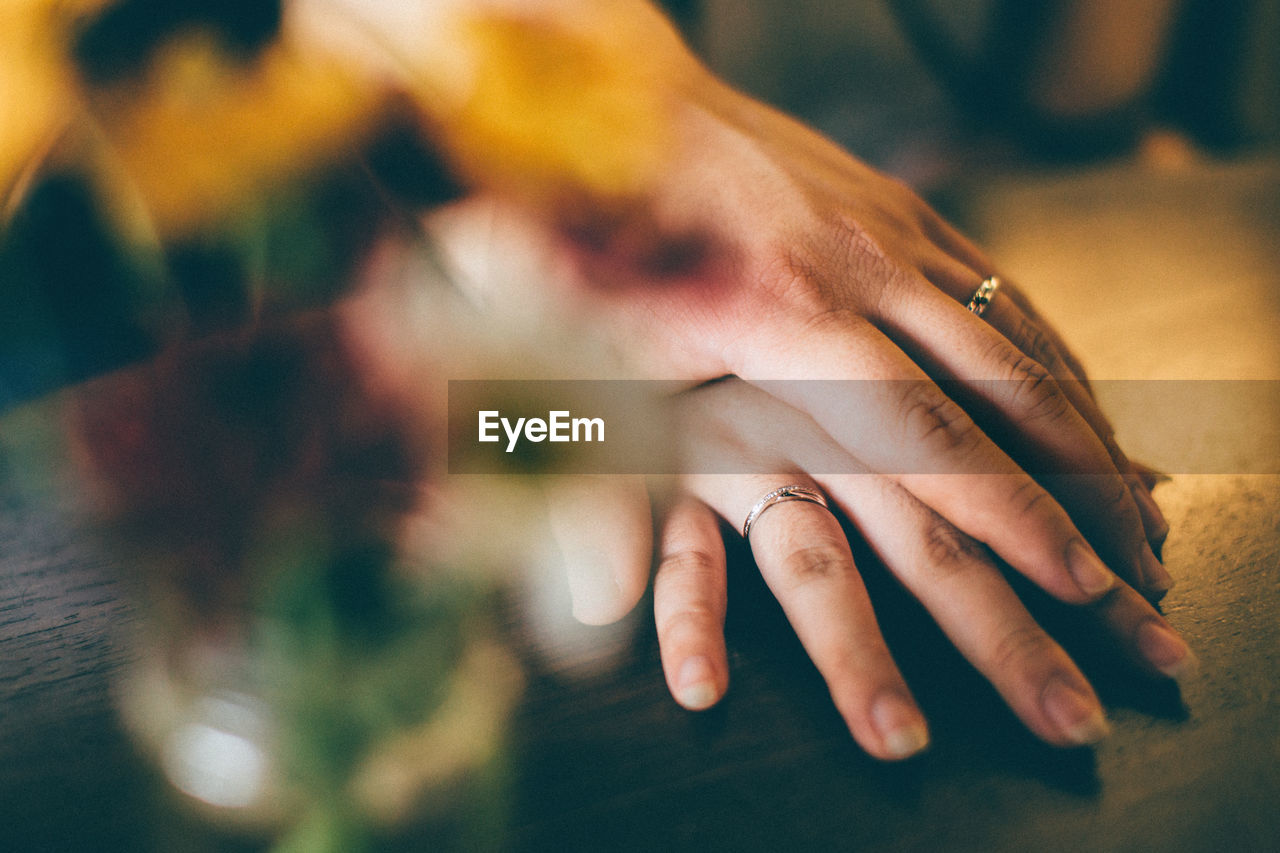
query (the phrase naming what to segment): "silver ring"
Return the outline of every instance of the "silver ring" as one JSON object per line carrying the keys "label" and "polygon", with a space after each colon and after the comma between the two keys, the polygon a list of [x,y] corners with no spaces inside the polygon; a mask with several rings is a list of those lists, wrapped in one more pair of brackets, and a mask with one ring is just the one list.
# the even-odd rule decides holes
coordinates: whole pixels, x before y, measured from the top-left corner
{"label": "silver ring", "polygon": [[812,502],[828,509],[828,503],[826,499],[820,492],[801,485],[789,485],[770,491],[759,499],[751,509],[742,527],[742,534],[744,538],[748,538],[752,525],[768,508],[778,503],[797,500]]}
{"label": "silver ring", "polygon": [[981,317],[1002,283],[998,276],[990,276],[982,281],[977,290],[967,304],[967,309],[977,316]]}

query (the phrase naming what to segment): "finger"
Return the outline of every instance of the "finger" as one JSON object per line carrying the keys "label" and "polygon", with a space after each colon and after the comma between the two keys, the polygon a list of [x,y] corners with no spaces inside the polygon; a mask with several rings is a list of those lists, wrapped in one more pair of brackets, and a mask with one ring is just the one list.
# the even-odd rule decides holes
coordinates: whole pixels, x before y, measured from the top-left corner
{"label": "finger", "polygon": [[[1168,534],[1168,525],[1150,493],[1151,486],[1140,476],[1114,439],[1114,429],[1097,404],[1087,373],[1079,359],[1056,330],[1038,311],[1030,300],[1012,283],[1006,282],[1000,292],[1001,298],[992,301],[983,317],[1024,353],[1045,367],[1057,378],[1072,402],[1102,441],[1133,495],[1151,548],[1158,552]],[[963,305],[971,297],[973,282],[988,274],[992,267],[975,247],[943,223],[940,246],[944,252],[968,261],[956,261],[929,278]],[[1143,558],[1148,589],[1158,592],[1168,591],[1173,580],[1158,562]],[[965,271],[957,275],[957,266]]]}
{"label": "finger", "polygon": [[[983,319],[1002,333],[1027,355],[1046,367],[1059,381],[1073,380],[1081,385],[1085,394],[1093,396],[1087,373],[1079,360],[1051,324],[1041,316],[1031,301],[1007,278],[982,315]],[[946,223],[939,220],[937,229],[928,229],[934,236],[941,254],[921,264],[927,279],[955,301],[966,306],[976,291],[979,282],[992,274],[993,266],[980,251]],[[1002,308],[1010,304],[1018,309],[1018,319],[1031,321],[1025,325],[1009,321]],[[1113,432],[1107,423],[1098,433],[1101,439]]]}
{"label": "finger", "polygon": [[[1012,283],[1006,282],[1000,292],[1001,299],[993,300],[983,317],[1024,353],[1047,368],[1058,380],[1072,402],[1102,441],[1133,495],[1151,548],[1157,553],[1168,535],[1168,525],[1150,493],[1151,485],[1144,480],[1116,442],[1112,425],[1098,406],[1087,373],[1078,358],[1053,326],[1038,311],[1030,300]],[[955,267],[963,265],[953,261],[949,269],[929,278],[963,304],[970,298],[972,282],[985,274],[976,270],[991,270],[990,264],[977,268],[963,267],[966,273],[957,275]],[[1145,558],[1147,588],[1157,592],[1167,591],[1173,582],[1161,565]]]}
{"label": "finger", "polygon": [[[1169,524],[1150,493],[1155,484],[1143,476],[1140,467],[1131,461],[1116,442],[1114,428],[1097,403],[1093,388],[1084,369],[1077,358],[1051,325],[1041,318],[1027,299],[1016,288],[1011,291],[1014,303],[1044,333],[1050,360],[1062,365],[1077,385],[1071,388],[1081,397],[1078,406],[1103,440],[1118,469],[1124,477],[1137,503],[1149,543],[1157,558],[1169,532]],[[1158,591],[1167,591],[1174,582],[1161,565],[1156,565],[1154,574],[1148,577],[1148,586]]]}
{"label": "finger", "polygon": [[[1007,282],[1002,289],[1007,291],[1008,300],[1018,307],[1024,316],[1030,319],[1045,337],[1072,376],[1083,385],[1085,391],[1092,396],[1093,392],[1088,374],[1080,360],[1050,322],[1042,315],[1031,301],[1020,289]],[[998,326],[1003,331],[1007,331],[1004,326]]]}
{"label": "finger", "polygon": [[1162,471],[1138,461],[1133,461],[1132,464],[1136,472],[1148,490],[1152,490],[1158,485],[1171,480],[1171,476]]}
{"label": "finger", "polygon": [[[810,502],[794,501],[771,506],[755,520],[750,537],[752,552],[764,578],[830,690],[835,705],[858,743],[871,754],[885,760],[902,759],[918,752],[928,744],[929,730],[886,646],[842,528],[828,510]],[[798,476],[785,483],[759,476],[717,477],[696,477],[711,505],[728,519],[745,518],[754,500],[782,484],[810,482]]]}
{"label": "finger", "polygon": [[[1099,437],[1134,499],[1150,549],[1159,548],[1167,537],[1169,529],[1167,522],[1135,468],[1116,441],[1114,428],[1097,403],[1089,388],[1080,379],[1079,367],[1073,368],[1065,347],[1051,328],[1027,313],[1022,302],[1012,299],[995,299],[982,317],[1022,352],[1043,366],[1059,380],[1059,386],[1075,408]],[[1170,588],[1172,580],[1153,553],[1140,553],[1135,556],[1140,560],[1144,585],[1153,591],[1164,592]],[[1017,291],[1009,289],[1012,298]]]}
{"label": "finger", "polygon": [[[980,278],[990,275],[995,268],[993,261],[984,251],[949,222],[930,208],[925,208],[922,229],[944,254],[966,265],[978,274]],[[952,297],[967,301],[972,292],[962,294],[953,292]]]}
{"label": "finger", "polygon": [[903,352],[867,321],[853,314],[829,313],[817,321],[783,323],[742,350],[736,373],[752,379],[873,379],[882,381],[831,383],[798,381],[766,382],[769,392],[811,415],[834,440],[873,470],[890,474],[921,500],[968,534],[988,544],[1007,562],[1056,597],[1075,604],[1098,599],[1117,581],[1056,501],[1006,455]]}
{"label": "finger", "polygon": [[602,625],[617,621],[634,607],[646,589],[652,550],[652,519],[643,478],[636,476],[582,475],[558,477],[548,483],[545,488],[551,527],[564,558],[574,617],[585,624]]}
{"label": "finger", "polygon": [[[1045,475],[1063,471],[1067,476],[1052,479],[1054,495],[1104,556],[1127,578],[1140,585],[1154,585],[1166,574],[1149,547],[1137,500],[1097,430],[1110,437],[1110,429],[1090,397],[1075,382],[1059,383],[1049,369],[1003,335],[996,327],[975,315],[937,289],[930,288],[914,297],[907,310],[899,300],[885,311],[902,333],[911,336],[916,348],[926,348],[943,371],[962,380],[964,392],[972,394],[1002,422],[1017,430],[1010,439],[1027,445],[1022,452],[1046,467]],[[1038,329],[998,292],[987,311],[1013,326],[1033,329],[1025,335],[1038,335]],[[1033,348],[1042,358],[1051,356],[1046,342]]]}
{"label": "finger", "polygon": [[1199,661],[1187,644],[1151,604],[1135,591],[1121,583],[1115,591],[1095,607],[1098,617],[1120,641],[1130,661],[1151,674],[1172,678],[1181,678],[1195,670]]}
{"label": "finger", "polygon": [[703,710],[717,703],[728,688],[728,664],[723,629],[727,602],[725,552],[716,518],[712,511],[698,500],[687,497],[679,500],[670,510],[663,524],[660,559],[655,579],[654,612],[662,664],[669,690],[678,703],[689,710]]}
{"label": "finger", "polygon": [[1011,708],[1038,737],[1059,746],[1078,746],[1097,742],[1109,731],[1101,705],[1085,677],[1063,649],[1036,623],[983,548],[887,478],[875,476],[837,476],[821,480],[824,486],[845,511],[889,569],[924,606],[962,654],[990,681]]}

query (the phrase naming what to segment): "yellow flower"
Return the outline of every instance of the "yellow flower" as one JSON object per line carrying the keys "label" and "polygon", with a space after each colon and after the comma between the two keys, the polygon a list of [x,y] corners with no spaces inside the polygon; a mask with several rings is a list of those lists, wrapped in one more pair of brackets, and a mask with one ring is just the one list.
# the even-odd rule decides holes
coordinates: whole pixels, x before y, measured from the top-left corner
{"label": "yellow flower", "polygon": [[67,24],[74,14],[94,4],[84,1],[70,2],[55,0],[4,0],[0,5],[0,211],[34,157],[51,142],[74,110],[75,102],[72,71],[66,58]]}
{"label": "yellow flower", "polygon": [[[113,173],[124,173],[164,239],[180,238],[227,220],[277,185],[299,178],[349,153],[370,135],[388,102],[388,55],[397,51],[404,86],[418,102],[428,133],[460,176],[476,184],[504,190],[536,203],[584,194],[599,200],[641,195],[671,156],[671,110],[690,57],[667,22],[646,4],[631,0],[591,0],[578,13],[524,17],[494,11],[439,17],[410,39],[395,38],[395,17],[382,6],[351,6],[352,39],[307,29],[308,4],[298,4],[299,27],[292,27],[287,13],[279,37],[251,59],[225,53],[212,35],[194,28],[171,35],[138,78],[83,89],[67,49],[85,14],[110,0],[0,0],[0,193],[8,194],[33,156],[78,109],[87,108],[108,141],[119,171],[94,164],[108,197],[120,195]],[[430,4],[417,0],[427,21]],[[360,52],[372,46],[382,57]]]}
{"label": "yellow flower", "polygon": [[646,4],[628,0],[592,0],[572,15],[556,5],[557,13],[520,15],[493,11],[444,15],[423,23],[424,32],[414,38],[385,31],[385,42],[395,43],[409,75],[407,85],[427,118],[430,132],[459,173],[471,183],[498,188],[539,203],[582,192],[597,199],[624,197],[644,192],[672,152],[671,111],[690,57],[669,23]]}
{"label": "yellow flower", "polygon": [[382,89],[355,67],[283,37],[248,63],[226,55],[212,39],[196,35],[175,38],[156,56],[141,87],[121,84],[97,95],[90,102],[118,158],[163,236],[180,236],[219,221],[277,185],[348,153],[369,132],[384,102]]}
{"label": "yellow flower", "polygon": [[593,41],[572,33],[520,20],[493,17],[470,19],[465,27],[466,38],[479,57],[470,99],[445,128],[463,168],[483,179],[539,195],[570,183],[602,196],[623,195],[639,191],[659,166],[666,147],[667,123],[662,91],[653,72],[639,56],[625,52],[625,46]]}

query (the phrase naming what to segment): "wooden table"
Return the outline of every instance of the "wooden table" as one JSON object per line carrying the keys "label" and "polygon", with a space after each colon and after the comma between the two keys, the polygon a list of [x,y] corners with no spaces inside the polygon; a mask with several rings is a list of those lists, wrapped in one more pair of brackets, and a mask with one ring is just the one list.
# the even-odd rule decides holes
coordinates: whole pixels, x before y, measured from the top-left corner
{"label": "wooden table", "polygon": [[[1235,473],[1178,474],[1156,491],[1173,527],[1165,555],[1178,584],[1163,609],[1200,655],[1203,667],[1179,686],[1142,679],[1119,667],[1059,610],[1041,610],[1095,681],[1116,730],[1097,750],[1060,751],[1035,742],[914,606],[862,555],[890,642],[934,727],[935,746],[921,758],[895,767],[870,760],[853,744],[784,620],[741,551],[735,552],[727,628],[734,684],[722,706],[701,716],[682,712],[665,693],[650,619],[643,603],[628,626],[599,630],[598,642],[635,632],[612,670],[576,678],[536,670],[516,723],[514,848],[532,850],[1061,850],[1262,851],[1280,847],[1280,480],[1244,467]],[[1280,167],[1271,162],[1153,172],[1131,167],[1081,175],[1004,178],[971,195],[968,222],[1079,346],[1094,374],[1114,378],[1280,378]],[[114,722],[107,688],[126,653],[109,628],[131,618],[119,585],[66,510],[33,500],[11,456],[0,456],[0,850],[159,850],[138,763]],[[19,411],[2,421],[0,447],[32,439]],[[1179,427],[1126,413],[1121,436]],[[1274,427],[1263,412],[1240,426],[1242,436]]]}

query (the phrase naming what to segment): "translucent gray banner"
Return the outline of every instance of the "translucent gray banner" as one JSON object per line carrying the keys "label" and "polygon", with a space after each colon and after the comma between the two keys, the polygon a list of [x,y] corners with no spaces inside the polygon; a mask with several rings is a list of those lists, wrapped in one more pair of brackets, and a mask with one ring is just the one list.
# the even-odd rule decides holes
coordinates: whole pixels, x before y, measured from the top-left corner
{"label": "translucent gray banner", "polygon": [[1094,403],[1112,419],[1120,445],[1130,457],[1169,474],[1280,474],[1280,380],[1111,380],[1080,384],[1031,385],[1001,381],[746,381],[729,379],[691,388],[682,383],[634,380],[565,381],[455,380],[449,383],[449,471],[453,474],[647,474],[768,473],[802,470],[814,475],[877,472],[889,474],[1000,473],[1008,470],[1005,456],[1035,475],[1104,474],[1112,469],[1085,417]]}

